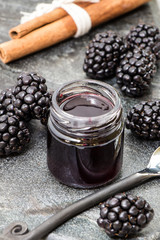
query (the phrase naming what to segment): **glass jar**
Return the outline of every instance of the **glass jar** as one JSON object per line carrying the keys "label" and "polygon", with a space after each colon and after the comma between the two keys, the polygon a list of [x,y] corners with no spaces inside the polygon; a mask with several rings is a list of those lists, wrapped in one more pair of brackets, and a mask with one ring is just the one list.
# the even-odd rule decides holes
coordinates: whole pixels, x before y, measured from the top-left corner
{"label": "glass jar", "polygon": [[81,80],[68,83],[64,85],[53,93],[49,119],[48,124],[47,157],[48,167],[51,172],[60,182],[72,187],[81,188],[91,188],[100,186],[107,183],[115,178],[121,169],[122,162],[124,135],[124,122],[121,101],[115,89],[106,83],[94,80]]}

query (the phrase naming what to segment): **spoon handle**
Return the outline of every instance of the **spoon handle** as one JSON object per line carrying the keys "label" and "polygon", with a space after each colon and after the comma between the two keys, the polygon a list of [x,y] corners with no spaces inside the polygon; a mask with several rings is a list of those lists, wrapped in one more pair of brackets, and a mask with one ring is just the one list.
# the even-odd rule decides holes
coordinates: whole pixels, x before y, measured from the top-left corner
{"label": "spoon handle", "polygon": [[65,222],[80,213],[96,205],[117,193],[125,191],[134,187],[153,177],[153,175],[149,173],[148,173],[147,169],[145,169],[125,178],[113,184],[109,185],[98,191],[78,201],[63,209],[51,217],[36,228],[24,236],[23,240],[37,240],[47,235],[52,231]]}

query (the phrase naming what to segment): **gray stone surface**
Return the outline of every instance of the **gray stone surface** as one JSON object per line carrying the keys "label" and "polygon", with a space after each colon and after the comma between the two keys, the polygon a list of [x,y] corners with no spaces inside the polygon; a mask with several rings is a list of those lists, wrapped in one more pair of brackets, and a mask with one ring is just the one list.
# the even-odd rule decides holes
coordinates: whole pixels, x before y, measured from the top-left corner
{"label": "gray stone surface", "polygon": [[[29,145],[22,154],[0,159],[0,232],[13,221],[23,221],[27,223],[30,230],[37,226],[53,214],[69,204],[95,191],[96,190],[79,190],[70,188],[61,184],[56,181],[47,168],[46,159],[46,129],[36,121],[31,121],[30,126],[32,133],[32,139]],[[82,67],[85,49],[90,39],[98,32],[109,30],[114,30],[122,35],[127,33],[132,26],[142,22],[159,25],[159,15],[156,2],[152,2],[128,14],[103,25],[93,30],[85,36],[78,39],[72,39],[22,59],[6,65],[0,62],[0,89],[4,89],[15,84],[17,77],[21,71],[36,71],[47,79],[47,84],[50,90],[54,90],[62,84],[71,80],[85,78]],[[46,238],[49,240],[104,240],[109,239],[106,235],[104,231],[97,226],[96,221],[99,215],[99,209],[96,207],[81,214],[58,228]],[[152,153],[159,145],[159,141],[149,141],[139,140],[126,129],[125,134],[124,161],[123,166],[119,179],[142,169],[146,166]],[[157,179],[129,191],[134,194],[139,195],[143,197],[150,202],[155,211],[155,215],[154,219],[148,227],[136,237],[131,239],[148,240],[156,240],[160,239],[160,186],[159,188],[160,180]],[[6,1],[0,0],[0,42],[9,40],[8,34],[8,30],[19,23],[20,15],[20,11],[24,11],[29,12],[33,10],[39,0],[8,0]],[[120,93],[125,112],[136,103],[144,99],[160,98],[160,84],[159,82],[160,70],[159,70],[151,85],[151,92],[142,98],[136,99],[125,97]],[[114,78],[107,81],[112,85],[118,89]],[[51,2],[49,0],[44,2]]]}

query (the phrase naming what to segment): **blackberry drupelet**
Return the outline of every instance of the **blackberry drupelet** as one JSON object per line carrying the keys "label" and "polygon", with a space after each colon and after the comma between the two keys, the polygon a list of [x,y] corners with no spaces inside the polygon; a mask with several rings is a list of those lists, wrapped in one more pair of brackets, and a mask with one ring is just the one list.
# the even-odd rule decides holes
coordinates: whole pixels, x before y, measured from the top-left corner
{"label": "blackberry drupelet", "polygon": [[142,96],[149,88],[149,87],[151,80],[156,72],[156,58],[154,54],[149,51],[145,49],[134,48],[133,51],[128,51],[124,58],[120,63],[119,67],[117,69],[117,75],[116,73],[117,78],[117,82],[119,85],[123,93],[129,96]]}
{"label": "blackberry drupelet", "polygon": [[13,99],[13,103],[15,110],[15,114],[21,118],[28,121],[28,120],[33,119],[37,119],[41,120],[41,122],[45,124],[47,121],[49,111],[50,103],[50,95],[47,91],[46,81],[43,77],[39,76],[35,73],[23,73],[18,77],[18,81],[16,86],[13,90],[13,95],[14,95]]}
{"label": "blackberry drupelet", "polygon": [[6,113],[10,116],[14,115],[14,107],[12,103],[12,96],[13,98],[12,92],[12,88],[8,89],[4,91],[3,90],[0,94],[0,115],[2,115]]}
{"label": "blackberry drupelet", "polygon": [[131,30],[127,37],[127,40],[131,48],[133,48],[137,46],[144,49],[145,48],[147,48],[151,50],[156,55],[157,59],[160,59],[160,48],[156,45],[158,44],[159,46],[160,37],[160,33],[159,29],[155,26],[143,24],[138,24],[136,27]]}
{"label": "blackberry drupelet", "polygon": [[108,32],[104,33],[98,33],[89,45],[87,50],[86,52],[86,56],[84,62],[83,69],[89,77],[93,78],[94,79],[98,79],[102,80],[114,75],[116,71],[116,68],[119,63],[119,61],[127,50],[127,45],[123,40],[122,38],[118,36],[113,32]]}
{"label": "blackberry drupelet", "polygon": [[105,202],[100,205],[100,217],[97,221],[98,225],[103,228],[104,228],[107,234],[111,237],[115,237],[126,238],[130,235],[136,234],[138,232],[143,228],[152,220],[154,213],[153,209],[150,206],[143,198],[135,196],[124,194],[126,193],[120,193],[113,196],[115,197],[110,198]]}
{"label": "blackberry drupelet", "polygon": [[141,102],[132,107],[132,108],[128,113],[126,121],[126,127],[131,130],[134,134],[142,138],[151,140],[160,139],[160,100],[156,100],[158,101],[147,101]]}
{"label": "blackberry drupelet", "polygon": [[24,122],[25,121],[19,120],[19,119],[16,115],[8,116],[8,114],[2,114],[0,117],[0,155],[3,156],[8,155],[13,153],[17,153],[21,152],[23,148],[30,140],[30,135],[29,131]]}

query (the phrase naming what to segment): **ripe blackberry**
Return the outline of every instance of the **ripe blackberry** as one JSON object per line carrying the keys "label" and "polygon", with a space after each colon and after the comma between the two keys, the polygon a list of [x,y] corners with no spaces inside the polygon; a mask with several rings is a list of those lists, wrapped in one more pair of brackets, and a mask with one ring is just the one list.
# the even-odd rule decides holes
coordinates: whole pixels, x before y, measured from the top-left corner
{"label": "ripe blackberry", "polygon": [[143,198],[135,196],[120,193],[111,198],[110,198],[100,206],[100,217],[97,221],[98,225],[103,228],[104,228],[107,234],[111,237],[116,237],[125,238],[129,235],[135,234],[143,228],[152,220],[154,213],[153,209],[150,206]]}
{"label": "ripe blackberry", "polygon": [[116,68],[119,63],[120,58],[123,57],[123,56],[127,49],[127,47],[126,43],[124,43],[123,39],[112,32],[108,32],[104,33],[98,33],[89,45],[88,48],[86,52],[86,56],[84,62],[83,69],[89,77],[93,78],[94,79],[105,79],[115,74]]}
{"label": "ripe blackberry", "polygon": [[160,59],[160,49],[159,45],[160,37],[160,32],[158,28],[154,26],[150,25],[142,24],[138,24],[136,27],[131,30],[127,37],[127,40],[131,48],[133,48],[137,46],[141,48],[148,48],[156,55],[157,59]]}
{"label": "ripe blackberry", "polygon": [[0,117],[0,155],[3,156],[8,155],[12,153],[17,153],[21,152],[23,148],[30,140],[30,135],[29,131],[24,122],[24,121],[19,120],[19,118],[15,115],[9,116],[6,114],[2,114]]}
{"label": "ripe blackberry", "polygon": [[13,99],[13,103],[15,111],[15,114],[21,118],[27,120],[33,119],[37,119],[41,120],[42,123],[46,123],[47,121],[50,104],[50,95],[47,91],[46,81],[43,77],[39,76],[35,73],[23,73],[18,77],[18,81],[16,86],[13,90],[13,95],[14,95]]}
{"label": "ripe blackberry", "polygon": [[160,100],[156,100],[158,101],[147,101],[141,102],[132,107],[132,108],[128,113],[126,121],[126,127],[131,130],[134,134],[145,139],[149,139],[151,140],[156,139],[160,139]]}
{"label": "ripe blackberry", "polygon": [[6,113],[10,116],[12,116],[14,113],[14,107],[12,103],[12,88],[11,88],[9,89],[8,89],[4,91],[3,90],[0,94],[0,116]]}
{"label": "ripe blackberry", "polygon": [[149,51],[145,49],[142,49],[136,48],[132,51],[128,51],[124,58],[120,63],[119,67],[117,69],[117,75],[116,73],[117,78],[117,82],[120,86],[121,89],[123,93],[129,96],[142,96],[149,88],[150,83],[153,76],[156,72],[156,59],[154,54]]}

